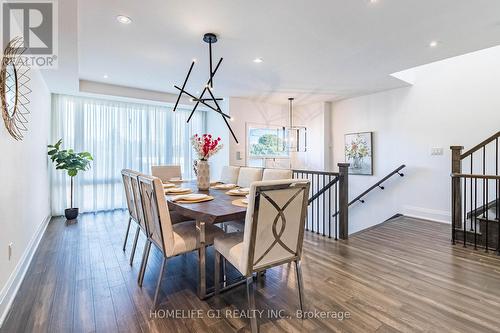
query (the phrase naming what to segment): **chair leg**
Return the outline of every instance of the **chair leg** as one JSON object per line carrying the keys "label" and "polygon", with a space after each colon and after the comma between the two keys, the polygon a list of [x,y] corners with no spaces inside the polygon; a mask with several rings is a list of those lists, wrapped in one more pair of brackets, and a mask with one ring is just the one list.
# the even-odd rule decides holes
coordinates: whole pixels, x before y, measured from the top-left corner
{"label": "chair leg", "polygon": [[138,283],[141,288],[142,286],[144,277],[147,264],[151,247],[152,242],[148,239],[146,241],[144,249],[138,279]]}
{"label": "chair leg", "polygon": [[135,252],[139,235],[140,229],[140,227],[137,227],[137,228],[133,244],[130,260],[130,265],[132,266],[135,254]]}
{"label": "chair leg", "polygon": [[130,217],[129,217],[127,229],[125,236],[124,242],[123,245],[123,251],[127,250],[126,249],[126,246],[128,238],[132,218]]}
{"label": "chair leg", "polygon": [[295,262],[297,279],[299,295],[299,298],[300,308],[303,313],[304,310],[303,306],[304,300],[304,296],[303,291],[304,293],[303,280],[301,267],[301,263],[300,260],[296,260]]}
{"label": "chair leg", "polygon": [[227,277],[227,261],[223,256],[222,258],[222,271],[223,285],[225,288],[228,284],[226,283],[228,282]]}
{"label": "chair leg", "polygon": [[215,252],[215,258],[214,263],[215,261],[214,274],[214,286],[215,290],[214,294],[217,295],[219,294],[220,288],[220,283],[221,263],[221,255],[216,249]]}
{"label": "chair leg", "polygon": [[246,279],[247,291],[248,304],[250,312],[250,316],[251,332],[254,333],[258,333],[259,329],[255,309],[256,309],[255,304],[255,293],[253,280],[253,276],[252,275]]}
{"label": "chair leg", "polygon": [[156,288],[153,304],[153,310],[155,310],[157,308],[159,292],[160,292],[161,283],[163,278],[164,271],[166,264],[167,259],[168,258],[164,257],[162,262]]}

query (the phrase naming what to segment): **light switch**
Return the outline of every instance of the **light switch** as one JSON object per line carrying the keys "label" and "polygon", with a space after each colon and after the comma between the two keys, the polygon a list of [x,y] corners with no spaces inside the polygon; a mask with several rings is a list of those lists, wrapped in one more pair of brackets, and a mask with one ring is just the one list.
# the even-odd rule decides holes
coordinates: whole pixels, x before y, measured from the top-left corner
{"label": "light switch", "polygon": [[434,156],[438,156],[443,155],[443,151],[444,152],[442,147],[434,147],[432,148],[431,149],[431,155]]}

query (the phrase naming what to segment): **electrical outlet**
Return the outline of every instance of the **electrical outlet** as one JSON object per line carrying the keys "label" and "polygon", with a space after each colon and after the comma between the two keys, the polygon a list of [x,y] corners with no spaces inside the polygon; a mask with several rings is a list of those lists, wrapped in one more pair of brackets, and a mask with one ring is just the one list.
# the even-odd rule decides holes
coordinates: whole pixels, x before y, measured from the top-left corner
{"label": "electrical outlet", "polygon": [[12,255],[13,245],[12,241],[10,244],[9,242],[8,249],[8,259],[10,262]]}

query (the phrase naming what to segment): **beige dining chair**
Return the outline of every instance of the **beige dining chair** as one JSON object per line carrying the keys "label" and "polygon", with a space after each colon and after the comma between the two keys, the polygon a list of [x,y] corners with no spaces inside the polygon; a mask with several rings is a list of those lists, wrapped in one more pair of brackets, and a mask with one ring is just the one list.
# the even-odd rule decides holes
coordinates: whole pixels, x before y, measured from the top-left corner
{"label": "beige dining chair", "polygon": [[199,249],[203,246],[207,246],[213,244],[214,237],[223,235],[224,233],[220,228],[209,224],[205,225],[205,237],[204,241],[199,239],[196,222],[192,221],[175,224],[172,224],[170,217],[169,210],[163,190],[162,184],[160,178],[140,175],[139,178],[139,184],[145,221],[148,226],[149,236],[147,241],[148,245],[143,257],[143,262],[141,265],[140,279],[142,284],[147,263],[147,254],[149,253],[151,245],[155,245],[161,252],[163,257],[156,288],[153,304],[153,310],[157,307],[159,293],[167,259],[172,257]]}
{"label": "beige dining chair", "polygon": [[262,180],[262,175],[263,171],[261,168],[241,167],[239,171],[237,185],[241,187],[250,187],[250,184],[253,182]]}
{"label": "beige dining chair", "polygon": [[229,184],[236,184],[238,180],[239,170],[240,172],[240,167],[234,166],[224,166],[221,172],[221,176],[219,181],[222,183]]}
{"label": "beige dining chair", "polygon": [[278,180],[291,179],[292,177],[292,170],[288,169],[275,169],[266,168],[263,172],[262,180],[264,181],[269,180]]}
{"label": "beige dining chair", "polygon": [[160,166],[152,166],[151,168],[151,172],[152,176],[160,178],[162,182],[169,182],[171,179],[176,178],[181,179],[182,177],[181,170],[181,166],[179,165],[162,165]]}
{"label": "beige dining chair", "polygon": [[145,224],[142,212],[142,207],[138,184],[138,180],[139,172],[128,169],[124,169],[121,171],[125,192],[129,216],[127,229],[123,245],[123,250],[125,252],[131,224],[133,221],[137,226],[130,257],[130,265],[133,264],[138,238],[141,230],[147,237],[147,225]]}
{"label": "beige dining chair", "polygon": [[[248,302],[250,311],[255,310],[255,301],[253,281],[253,273],[259,273],[267,269],[287,263],[294,262],[297,276],[300,309],[303,310],[303,282],[300,262],[301,258],[310,182],[306,180],[284,180],[255,182],[251,185],[244,232],[226,234],[215,238],[214,242],[215,256],[215,295],[220,292],[220,269],[221,257],[225,258],[246,278]],[[257,318],[251,317],[251,324],[252,332],[258,332]]]}

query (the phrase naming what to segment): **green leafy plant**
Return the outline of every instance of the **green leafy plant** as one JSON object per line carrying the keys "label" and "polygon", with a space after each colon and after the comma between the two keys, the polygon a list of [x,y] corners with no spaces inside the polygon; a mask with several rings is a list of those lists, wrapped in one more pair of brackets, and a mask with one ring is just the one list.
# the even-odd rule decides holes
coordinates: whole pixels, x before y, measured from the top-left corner
{"label": "green leafy plant", "polygon": [[83,152],[77,153],[72,149],[61,149],[62,139],[60,139],[56,144],[52,145],[48,145],[48,155],[53,163],[55,164],[57,170],[63,170],[67,171],[67,173],[71,180],[71,191],[70,208],[73,208],[73,179],[80,171],[84,171],[89,170],[91,166],[90,162],[94,160],[91,154],[87,152]]}

